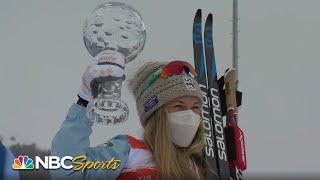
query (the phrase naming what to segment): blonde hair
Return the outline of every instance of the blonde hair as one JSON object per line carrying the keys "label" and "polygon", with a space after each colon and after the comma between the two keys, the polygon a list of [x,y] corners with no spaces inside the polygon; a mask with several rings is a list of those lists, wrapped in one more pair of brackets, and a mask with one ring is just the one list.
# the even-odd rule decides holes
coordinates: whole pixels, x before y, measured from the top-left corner
{"label": "blonde hair", "polygon": [[191,144],[186,148],[182,148],[177,146],[172,142],[171,137],[170,129],[167,116],[167,111],[165,105],[152,114],[146,123],[144,131],[144,142],[151,151],[153,155],[153,159],[157,166],[158,176],[159,179],[197,179],[196,168],[192,167],[190,163],[190,157],[194,161],[196,165],[201,179],[206,179],[209,177],[209,173],[206,164],[203,154],[204,142],[204,129],[202,121],[197,132]]}

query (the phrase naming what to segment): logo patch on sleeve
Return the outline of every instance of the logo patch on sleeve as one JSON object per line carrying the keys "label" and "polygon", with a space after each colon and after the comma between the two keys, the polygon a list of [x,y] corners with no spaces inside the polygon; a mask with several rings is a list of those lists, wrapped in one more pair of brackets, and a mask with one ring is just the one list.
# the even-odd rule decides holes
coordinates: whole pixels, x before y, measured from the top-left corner
{"label": "logo patch on sleeve", "polygon": [[191,90],[195,90],[196,89],[193,79],[190,77],[183,77],[185,85],[186,85],[187,89]]}
{"label": "logo patch on sleeve", "polygon": [[158,96],[155,96],[151,97],[151,98],[144,106],[144,111],[146,112],[150,110],[152,108],[157,104],[159,103],[159,101],[157,97]]}

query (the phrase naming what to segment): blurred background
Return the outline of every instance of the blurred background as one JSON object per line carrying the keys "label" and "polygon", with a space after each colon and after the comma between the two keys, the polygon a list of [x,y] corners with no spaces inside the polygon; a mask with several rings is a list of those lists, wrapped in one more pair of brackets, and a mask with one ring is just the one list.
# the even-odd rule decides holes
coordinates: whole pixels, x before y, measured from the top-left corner
{"label": "blurred background", "polygon": [[[260,175],[292,175],[296,177],[300,175],[320,175],[320,156],[319,129],[320,123],[318,115],[320,85],[318,71],[320,63],[317,59],[319,50],[320,14],[318,9],[320,1],[314,0],[270,0],[266,1],[243,0],[239,1],[239,56],[239,90],[243,92],[243,104],[239,113],[239,122],[246,135],[248,170],[244,173],[247,178],[253,178]],[[62,123],[71,104],[75,102],[80,84],[81,76],[90,60],[90,55],[85,48],[82,38],[82,29],[86,16],[97,6],[106,1],[96,0],[87,1],[81,0],[50,0],[0,0],[0,80],[1,86],[0,101],[0,135],[2,143],[13,150],[16,156],[22,153],[30,155],[44,155],[49,153],[52,139]],[[167,61],[177,59],[186,59],[193,64],[192,33],[193,16],[198,8],[202,8],[204,18],[209,12],[214,14],[214,42],[219,75],[222,75],[226,68],[231,67],[232,61],[232,0],[173,1],[167,0],[137,0],[135,1],[121,1],[136,8],[142,15],[147,31],[147,41],[144,49],[135,61],[126,66],[127,79],[131,77],[142,63],[152,60]],[[125,82],[122,92],[122,97],[130,105],[130,116],[127,122],[117,126],[105,127],[95,126],[91,139],[91,146],[95,146],[118,134],[129,134],[140,137],[142,132],[135,108],[134,99]]]}

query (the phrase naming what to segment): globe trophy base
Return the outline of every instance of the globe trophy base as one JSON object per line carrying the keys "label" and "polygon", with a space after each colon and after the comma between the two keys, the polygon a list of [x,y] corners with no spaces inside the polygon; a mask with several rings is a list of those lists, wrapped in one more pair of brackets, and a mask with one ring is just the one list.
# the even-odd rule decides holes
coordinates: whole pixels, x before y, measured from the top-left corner
{"label": "globe trophy base", "polygon": [[89,103],[87,107],[87,111],[86,114],[89,120],[93,122],[94,124],[111,125],[119,124],[127,120],[128,118],[129,110],[128,106],[125,102],[118,98],[117,99],[113,97],[112,98],[98,97],[89,102]]}

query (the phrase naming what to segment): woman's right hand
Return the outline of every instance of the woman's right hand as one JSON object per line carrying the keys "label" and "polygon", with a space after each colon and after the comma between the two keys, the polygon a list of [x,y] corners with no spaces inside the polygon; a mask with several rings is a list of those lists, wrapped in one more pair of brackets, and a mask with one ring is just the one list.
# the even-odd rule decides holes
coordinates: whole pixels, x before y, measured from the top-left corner
{"label": "woman's right hand", "polygon": [[123,77],[124,75],[124,70],[121,68],[117,66],[109,64],[97,64],[93,62],[91,62],[89,66],[86,69],[82,76],[81,84],[80,88],[79,93],[78,95],[82,98],[90,102],[93,97],[92,92],[97,92],[98,84],[101,80],[105,79],[110,76],[115,77]]}

